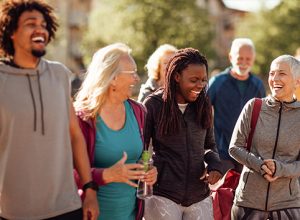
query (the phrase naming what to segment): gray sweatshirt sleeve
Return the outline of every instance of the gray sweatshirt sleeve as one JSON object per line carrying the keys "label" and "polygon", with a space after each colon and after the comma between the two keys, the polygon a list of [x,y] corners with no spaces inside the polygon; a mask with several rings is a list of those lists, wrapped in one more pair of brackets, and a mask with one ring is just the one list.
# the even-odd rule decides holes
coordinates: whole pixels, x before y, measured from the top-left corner
{"label": "gray sweatshirt sleeve", "polygon": [[297,159],[297,161],[291,162],[284,162],[276,160],[275,159],[276,169],[274,176],[277,177],[290,177],[288,178],[295,177],[299,177],[300,175],[300,154]]}
{"label": "gray sweatshirt sleeve", "polygon": [[247,139],[250,132],[250,128],[252,111],[254,103],[254,99],[252,99],[247,102],[242,111],[236,123],[232,136],[229,148],[229,152],[230,156],[240,163],[253,170],[262,174],[261,170],[260,168],[263,163],[263,160],[257,156],[252,153],[247,151],[246,146]]}

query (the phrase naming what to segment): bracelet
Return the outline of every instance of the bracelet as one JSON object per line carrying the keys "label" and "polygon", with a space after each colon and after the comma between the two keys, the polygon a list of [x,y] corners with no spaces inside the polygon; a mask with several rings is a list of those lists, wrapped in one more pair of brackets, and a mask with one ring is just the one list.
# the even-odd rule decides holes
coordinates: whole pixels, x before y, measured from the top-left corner
{"label": "bracelet", "polygon": [[82,190],[85,192],[88,188],[92,189],[97,192],[99,188],[97,183],[94,181],[91,181],[87,182],[87,183],[83,185]]}

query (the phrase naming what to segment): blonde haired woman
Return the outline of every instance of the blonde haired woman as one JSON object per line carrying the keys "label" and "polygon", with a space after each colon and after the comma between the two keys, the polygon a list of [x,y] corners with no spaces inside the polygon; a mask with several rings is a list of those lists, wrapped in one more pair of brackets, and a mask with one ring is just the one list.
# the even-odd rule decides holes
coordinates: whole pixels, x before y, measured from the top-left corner
{"label": "blonde haired woman", "polygon": [[143,147],[143,139],[142,134],[144,115],[144,108],[139,104],[129,98],[132,94],[132,89],[139,80],[136,70],[136,64],[130,54],[131,50],[127,45],[120,43],[116,43],[98,50],[94,55],[91,63],[89,66],[86,77],[75,99],[74,105],[79,119],[81,128],[86,140],[92,169],[93,178],[99,185],[103,185],[99,190],[98,195],[98,199],[101,209],[101,213],[98,219],[103,220],[108,219],[121,220],[141,218],[141,210],[136,208],[137,204],[136,202],[135,189],[137,185],[133,180],[144,178],[150,185],[155,183],[157,174],[156,169],[153,169],[146,174],[142,171],[135,170],[142,167],[136,163],[142,153]]}
{"label": "blonde haired woman", "polygon": [[143,102],[146,97],[155,91],[160,87],[163,86],[164,82],[165,71],[166,65],[170,59],[175,53],[177,50],[177,48],[169,44],[163,44],[155,50],[155,52],[150,56],[146,65],[147,66],[145,66],[148,72],[148,77],[149,77],[145,84],[142,85],[139,93],[138,100],[139,102]]}

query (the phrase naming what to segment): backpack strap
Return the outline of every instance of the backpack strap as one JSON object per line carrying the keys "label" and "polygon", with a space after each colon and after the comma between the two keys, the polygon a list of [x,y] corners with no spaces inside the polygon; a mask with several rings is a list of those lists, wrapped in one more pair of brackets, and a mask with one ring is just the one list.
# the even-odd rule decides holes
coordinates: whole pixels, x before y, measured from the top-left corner
{"label": "backpack strap", "polygon": [[246,148],[249,152],[251,147],[253,135],[255,130],[259,114],[261,109],[262,103],[262,99],[258,98],[255,98],[254,102],[253,111],[252,109],[251,123],[250,128],[251,128],[247,141]]}

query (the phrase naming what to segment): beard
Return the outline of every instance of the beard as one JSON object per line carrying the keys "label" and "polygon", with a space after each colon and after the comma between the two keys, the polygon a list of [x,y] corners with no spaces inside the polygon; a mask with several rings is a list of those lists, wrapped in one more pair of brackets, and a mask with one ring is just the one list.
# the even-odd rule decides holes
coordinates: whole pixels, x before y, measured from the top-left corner
{"label": "beard", "polygon": [[34,48],[31,52],[33,56],[37,57],[38,58],[39,58],[45,55],[46,54],[46,50],[34,50]]}
{"label": "beard", "polygon": [[240,66],[234,66],[233,69],[236,73],[237,74],[241,76],[245,75],[249,73],[251,69],[251,67],[249,67],[245,70],[241,71],[239,67]]}

